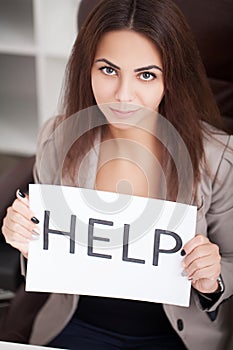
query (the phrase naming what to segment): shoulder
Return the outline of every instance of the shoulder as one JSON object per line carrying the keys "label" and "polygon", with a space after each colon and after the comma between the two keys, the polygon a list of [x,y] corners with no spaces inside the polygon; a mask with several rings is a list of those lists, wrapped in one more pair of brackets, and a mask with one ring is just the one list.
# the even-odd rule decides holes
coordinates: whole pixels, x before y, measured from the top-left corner
{"label": "shoulder", "polygon": [[44,124],[40,130],[38,134],[37,142],[36,159],[34,170],[34,179],[36,183],[53,183],[52,178],[56,178],[56,169],[58,169],[57,153],[54,140],[55,138],[55,134],[56,126],[58,125],[61,117],[59,116],[48,119]]}
{"label": "shoulder", "polygon": [[37,141],[37,148],[53,138],[53,134],[62,117],[61,116],[57,116],[49,119],[44,123],[39,131]]}
{"label": "shoulder", "polygon": [[213,177],[221,170],[221,174],[224,169],[229,172],[229,168],[233,168],[233,135],[230,135],[206,123],[202,123],[204,124],[203,133],[203,139],[205,159],[207,167],[210,171]]}
{"label": "shoulder", "polygon": [[212,225],[212,234],[216,227],[220,227],[220,221],[223,227],[228,229],[232,226],[233,194],[233,136],[225,133],[211,126],[207,125],[206,124],[204,132],[204,140],[205,162],[201,170],[200,195],[202,198],[201,202],[204,203],[204,211],[208,216],[208,223]]}
{"label": "shoulder", "polygon": [[66,123],[63,123],[63,117],[59,115],[58,115],[47,120],[43,125],[39,131],[37,139],[37,144],[36,157],[40,159],[43,154],[48,159],[55,156],[54,155],[58,152],[57,147],[58,149],[58,145],[60,145],[59,151],[61,148],[61,146],[63,131],[62,125]]}

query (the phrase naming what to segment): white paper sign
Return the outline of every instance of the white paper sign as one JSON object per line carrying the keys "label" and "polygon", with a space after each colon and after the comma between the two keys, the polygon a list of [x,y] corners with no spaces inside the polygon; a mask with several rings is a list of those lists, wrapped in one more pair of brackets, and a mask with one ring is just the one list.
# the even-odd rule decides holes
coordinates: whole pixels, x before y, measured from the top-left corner
{"label": "white paper sign", "polygon": [[46,185],[30,185],[29,193],[30,207],[40,221],[41,234],[39,240],[33,240],[30,244],[27,270],[26,291],[37,291],[91,295],[157,302],[185,306],[189,305],[191,283],[182,274],[182,269],[181,265],[182,257],[180,253],[184,244],[195,236],[196,216],[196,207],[173,202],[134,196],[62,186]]}

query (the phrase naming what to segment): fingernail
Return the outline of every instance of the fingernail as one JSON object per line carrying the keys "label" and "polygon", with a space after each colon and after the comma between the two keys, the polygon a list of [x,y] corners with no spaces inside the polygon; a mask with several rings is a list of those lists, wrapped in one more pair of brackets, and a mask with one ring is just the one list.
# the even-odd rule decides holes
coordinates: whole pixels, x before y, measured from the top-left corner
{"label": "fingernail", "polygon": [[37,229],[33,228],[32,231],[33,234],[39,236],[40,234],[40,233]]}
{"label": "fingernail", "polygon": [[39,238],[39,236],[35,234],[32,234],[31,238],[32,236],[32,240],[38,240]]}
{"label": "fingernail", "polygon": [[18,193],[20,197],[25,198],[25,194],[19,189],[18,188]]}
{"label": "fingernail", "polygon": [[185,256],[186,254],[185,250],[183,248],[180,253],[182,255],[180,256]]}
{"label": "fingernail", "polygon": [[31,220],[33,223],[38,224],[39,222],[39,221],[36,217],[32,217]]}
{"label": "fingernail", "polygon": [[181,276],[186,277],[187,276],[187,272],[184,270],[182,270],[181,275]]}

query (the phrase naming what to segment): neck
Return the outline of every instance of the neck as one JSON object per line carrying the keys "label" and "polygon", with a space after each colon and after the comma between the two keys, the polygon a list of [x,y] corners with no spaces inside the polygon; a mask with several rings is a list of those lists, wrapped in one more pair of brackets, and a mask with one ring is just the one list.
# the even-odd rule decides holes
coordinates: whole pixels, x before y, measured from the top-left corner
{"label": "neck", "polygon": [[102,156],[105,155],[104,158],[110,159],[111,158],[125,158],[130,159],[135,161],[144,159],[146,161],[148,153],[155,156],[158,161],[161,161],[162,147],[160,142],[153,133],[148,131],[141,128],[134,127],[126,130],[120,130],[110,126],[102,140]]}
{"label": "neck", "polygon": [[103,141],[109,140],[113,140],[116,146],[120,148],[123,140],[128,141],[133,141],[141,145],[150,149],[150,150],[154,150],[156,137],[156,126],[157,118],[155,118],[153,112],[153,116],[149,115],[149,117],[143,120],[137,125],[132,125],[119,127],[109,124],[107,128],[107,131],[104,137]]}

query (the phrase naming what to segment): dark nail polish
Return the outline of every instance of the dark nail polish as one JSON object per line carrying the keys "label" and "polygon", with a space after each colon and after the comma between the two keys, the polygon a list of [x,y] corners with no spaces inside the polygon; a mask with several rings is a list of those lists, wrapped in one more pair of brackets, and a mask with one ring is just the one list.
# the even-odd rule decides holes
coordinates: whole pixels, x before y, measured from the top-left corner
{"label": "dark nail polish", "polygon": [[18,192],[19,196],[23,198],[25,198],[25,195],[19,188]]}
{"label": "dark nail polish", "polygon": [[39,222],[39,221],[36,217],[32,217],[31,220],[33,223],[38,224]]}
{"label": "dark nail polish", "polygon": [[185,256],[186,254],[185,250],[183,248],[180,253],[182,255],[180,256]]}

